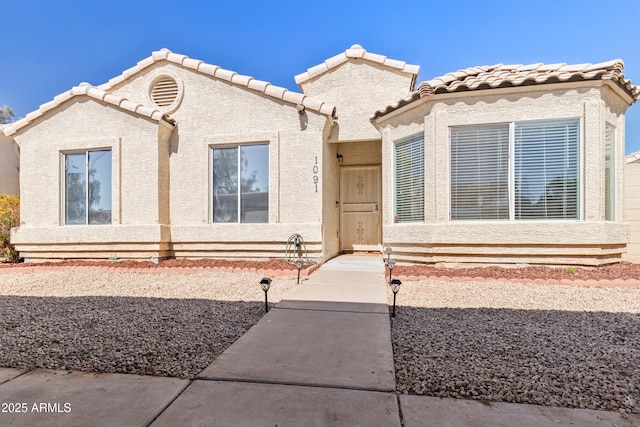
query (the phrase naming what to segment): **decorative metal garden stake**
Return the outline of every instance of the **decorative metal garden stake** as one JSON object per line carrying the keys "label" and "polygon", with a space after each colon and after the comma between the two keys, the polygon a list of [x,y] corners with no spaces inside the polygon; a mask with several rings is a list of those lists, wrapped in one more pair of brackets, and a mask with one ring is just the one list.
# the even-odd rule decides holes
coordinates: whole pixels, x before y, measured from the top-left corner
{"label": "decorative metal garden stake", "polygon": [[387,263],[390,258],[392,252],[392,248],[388,246],[386,248],[385,246],[384,252],[386,253],[387,257]]}
{"label": "decorative metal garden stake", "polygon": [[[388,246],[384,248],[384,252],[387,256],[387,258],[385,261],[383,257],[383,259],[386,267],[387,265],[388,267],[388,262],[389,262],[392,251],[392,248]],[[385,273],[386,275],[386,270]]]}
{"label": "decorative metal garden stake", "polygon": [[261,287],[265,294],[265,313],[269,311],[268,304],[267,293],[270,287],[271,281],[273,280],[268,277],[263,277],[261,281],[260,282]]}
{"label": "decorative metal garden stake", "polygon": [[395,265],[396,261],[393,259],[389,259],[387,263],[387,265],[389,269],[389,284],[391,284],[392,278],[392,271]]}
{"label": "decorative metal garden stake", "polygon": [[395,317],[396,301],[396,296],[399,291],[400,286],[402,282],[398,279],[392,279],[390,283],[391,288],[393,293],[393,304],[392,317]]}
{"label": "decorative metal garden stake", "polygon": [[296,259],[295,263],[298,270],[297,279],[297,284],[301,283],[300,282],[300,275],[301,269],[303,265],[303,261],[302,258],[297,258],[299,259]]}

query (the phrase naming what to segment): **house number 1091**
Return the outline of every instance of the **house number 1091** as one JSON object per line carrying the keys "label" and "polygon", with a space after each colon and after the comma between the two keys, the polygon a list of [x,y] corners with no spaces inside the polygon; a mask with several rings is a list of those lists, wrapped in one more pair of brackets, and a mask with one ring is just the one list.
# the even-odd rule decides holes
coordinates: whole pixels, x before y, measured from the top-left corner
{"label": "house number 1091", "polygon": [[313,167],[313,182],[315,186],[315,191],[317,194],[318,190],[318,185],[319,179],[318,175],[319,171],[317,156],[315,156],[315,163]]}

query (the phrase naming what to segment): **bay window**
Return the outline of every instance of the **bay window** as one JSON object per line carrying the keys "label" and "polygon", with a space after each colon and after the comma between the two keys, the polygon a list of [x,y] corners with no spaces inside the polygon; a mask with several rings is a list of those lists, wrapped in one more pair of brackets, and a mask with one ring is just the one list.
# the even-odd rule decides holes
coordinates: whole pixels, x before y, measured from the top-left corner
{"label": "bay window", "polygon": [[580,121],[575,119],[452,127],[450,132],[451,152],[451,172],[450,203],[452,220],[537,220],[579,219],[579,148],[580,142],[579,129]]}

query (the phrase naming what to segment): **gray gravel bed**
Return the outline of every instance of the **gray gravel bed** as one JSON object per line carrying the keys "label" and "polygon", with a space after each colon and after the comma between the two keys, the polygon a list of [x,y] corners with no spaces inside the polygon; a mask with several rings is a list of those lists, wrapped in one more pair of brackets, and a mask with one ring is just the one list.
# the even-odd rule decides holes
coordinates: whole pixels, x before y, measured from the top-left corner
{"label": "gray gravel bed", "polygon": [[397,387],[400,393],[470,399],[629,412],[640,413],[640,289],[588,288],[557,286],[525,285],[495,282],[421,282],[403,282],[398,298],[398,309],[392,323],[392,331]]}
{"label": "gray gravel bed", "polygon": [[[260,275],[248,273],[235,274],[227,273],[123,273],[74,270],[65,272],[13,273],[0,274],[0,367],[64,369],[99,372],[141,374],[193,378],[264,315],[264,295],[259,285]],[[268,301],[274,304],[295,285],[295,278],[274,278]]]}

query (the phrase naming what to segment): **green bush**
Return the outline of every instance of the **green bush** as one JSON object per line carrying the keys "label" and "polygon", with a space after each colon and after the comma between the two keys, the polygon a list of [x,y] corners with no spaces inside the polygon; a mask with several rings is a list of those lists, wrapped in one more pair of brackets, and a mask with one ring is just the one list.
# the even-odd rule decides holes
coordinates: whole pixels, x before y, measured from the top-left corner
{"label": "green bush", "polygon": [[14,247],[10,242],[10,234],[11,228],[19,226],[20,220],[20,203],[18,195],[6,195],[0,194],[0,258],[3,258],[9,261],[17,261],[18,255]]}

